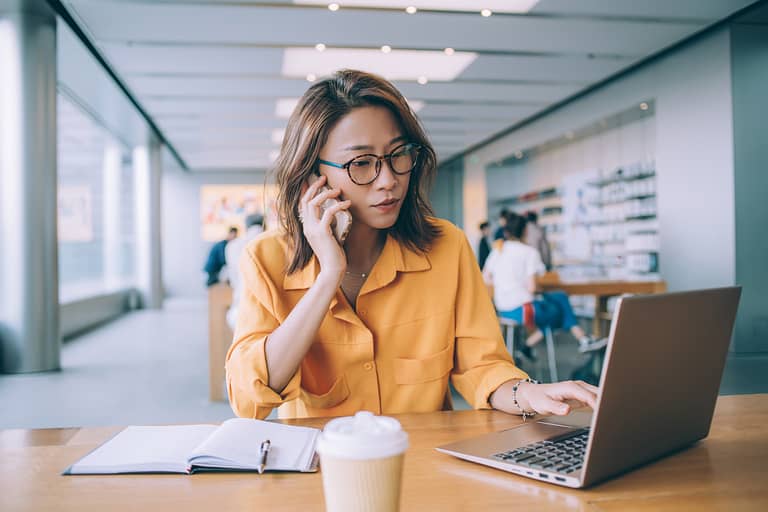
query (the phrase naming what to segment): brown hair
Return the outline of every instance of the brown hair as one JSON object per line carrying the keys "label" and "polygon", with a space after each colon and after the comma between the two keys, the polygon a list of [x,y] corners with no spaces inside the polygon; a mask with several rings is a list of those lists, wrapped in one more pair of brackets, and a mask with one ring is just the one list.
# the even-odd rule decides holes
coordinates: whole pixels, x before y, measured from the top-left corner
{"label": "brown hair", "polygon": [[510,211],[506,217],[506,225],[502,228],[506,239],[513,238],[511,239],[521,240],[523,236],[527,222],[527,218]]}
{"label": "brown hair", "polygon": [[276,179],[278,186],[277,206],[281,225],[293,253],[286,273],[291,274],[306,266],[313,256],[312,249],[304,236],[298,217],[298,208],[302,187],[312,173],[316,172],[319,153],[326,142],[329,132],[341,118],[357,107],[379,106],[390,109],[408,141],[423,145],[416,168],[412,171],[408,189],[398,219],[389,231],[394,238],[411,249],[422,253],[428,250],[432,243],[440,234],[439,228],[428,219],[433,213],[428,198],[428,192],[436,172],[436,159],[434,151],[417,118],[402,95],[390,82],[379,76],[355,70],[342,70],[311,86],[303,96],[289,119],[279,156],[275,164]]}

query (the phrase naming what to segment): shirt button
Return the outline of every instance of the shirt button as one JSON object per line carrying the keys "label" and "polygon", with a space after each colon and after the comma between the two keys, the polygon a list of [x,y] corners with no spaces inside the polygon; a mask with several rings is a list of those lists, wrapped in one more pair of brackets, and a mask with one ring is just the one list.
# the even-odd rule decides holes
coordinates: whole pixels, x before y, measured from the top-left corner
{"label": "shirt button", "polygon": [[369,362],[368,362],[363,365],[365,370],[372,370],[373,368],[373,363]]}

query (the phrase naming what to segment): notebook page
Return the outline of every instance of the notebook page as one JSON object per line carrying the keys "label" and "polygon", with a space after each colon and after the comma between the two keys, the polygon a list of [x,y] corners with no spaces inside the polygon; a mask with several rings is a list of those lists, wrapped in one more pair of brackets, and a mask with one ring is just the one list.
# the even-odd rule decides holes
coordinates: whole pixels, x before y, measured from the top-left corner
{"label": "notebook page", "polygon": [[216,425],[190,425],[186,426],[132,426],[128,427],[71,466],[67,472],[71,474],[102,474],[136,472],[186,472],[188,464],[187,460],[189,453],[216,429]]}
{"label": "notebook page", "polygon": [[215,467],[224,467],[234,469],[257,469],[259,462],[259,454],[262,441],[270,439],[271,447],[266,466],[266,470],[301,471],[309,470],[314,450],[315,443],[319,430],[313,428],[292,426],[254,419],[235,418],[226,421],[191,454],[190,462],[196,466]]}

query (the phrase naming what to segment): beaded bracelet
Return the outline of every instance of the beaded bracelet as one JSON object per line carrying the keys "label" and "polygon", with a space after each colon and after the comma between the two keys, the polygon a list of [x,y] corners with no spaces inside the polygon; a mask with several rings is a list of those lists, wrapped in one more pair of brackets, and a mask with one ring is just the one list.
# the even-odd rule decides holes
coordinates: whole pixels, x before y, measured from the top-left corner
{"label": "beaded bracelet", "polygon": [[519,409],[524,422],[530,417],[536,416],[536,411],[525,411],[520,405],[517,399],[517,394],[518,388],[520,384],[525,382],[533,384],[539,384],[539,382],[533,379],[529,378],[525,378],[518,381],[513,385],[512,390],[512,396],[514,405]]}

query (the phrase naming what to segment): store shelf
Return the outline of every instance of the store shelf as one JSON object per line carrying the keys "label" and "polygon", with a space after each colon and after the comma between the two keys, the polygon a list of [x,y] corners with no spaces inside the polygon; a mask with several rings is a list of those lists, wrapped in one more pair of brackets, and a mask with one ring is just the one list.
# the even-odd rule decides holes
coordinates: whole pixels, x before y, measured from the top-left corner
{"label": "store shelf", "polygon": [[610,240],[592,240],[592,244],[599,245],[608,245],[623,244],[625,243],[625,239],[614,239]]}
{"label": "store shelf", "polygon": [[655,213],[654,214],[638,215],[625,217],[625,221],[642,220],[646,220],[653,219],[657,218]]}
{"label": "store shelf", "polygon": [[655,177],[655,171],[651,172],[646,172],[634,175],[630,175],[626,176],[621,175],[597,181],[592,182],[588,182],[589,185],[596,187],[602,187],[617,183],[623,182],[634,181]]}
{"label": "store shelf", "polygon": [[560,198],[559,190],[555,187],[547,187],[549,188],[529,192],[514,196],[494,200],[493,202],[497,204],[511,205],[523,203],[528,203],[550,199],[556,198]]}
{"label": "store shelf", "polygon": [[607,200],[601,201],[595,201],[590,204],[599,207],[614,205],[623,204],[630,201],[639,200],[643,200],[657,197],[656,194],[642,194],[640,195],[634,195],[626,197],[622,199]]}

